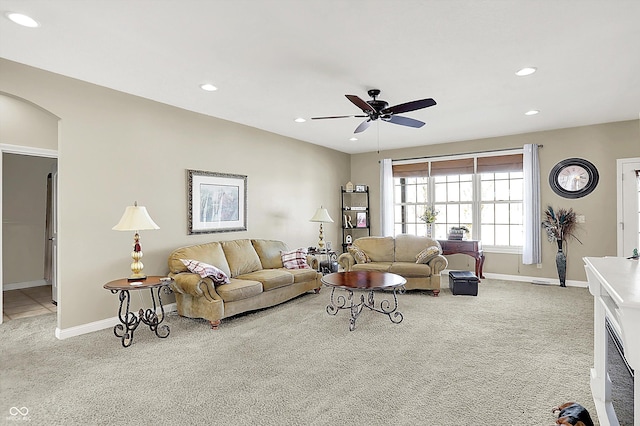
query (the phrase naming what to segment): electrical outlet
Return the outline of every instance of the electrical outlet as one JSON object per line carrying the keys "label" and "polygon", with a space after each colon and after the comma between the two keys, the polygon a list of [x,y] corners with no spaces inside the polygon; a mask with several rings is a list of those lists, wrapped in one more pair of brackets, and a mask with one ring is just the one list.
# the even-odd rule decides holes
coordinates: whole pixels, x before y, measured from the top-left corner
{"label": "electrical outlet", "polygon": [[579,223],[585,223],[586,221],[585,216],[583,215],[576,215],[576,222]]}
{"label": "electrical outlet", "polygon": [[536,263],[537,269],[542,269],[542,265],[543,264],[539,263],[537,265]]}

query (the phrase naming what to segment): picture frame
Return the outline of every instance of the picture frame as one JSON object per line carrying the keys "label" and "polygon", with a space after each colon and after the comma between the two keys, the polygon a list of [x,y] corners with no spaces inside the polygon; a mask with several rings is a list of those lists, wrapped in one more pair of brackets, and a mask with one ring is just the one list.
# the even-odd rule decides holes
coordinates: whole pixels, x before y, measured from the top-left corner
{"label": "picture frame", "polygon": [[365,212],[358,212],[356,216],[356,228],[366,228],[367,226],[367,216]]}
{"label": "picture frame", "polygon": [[355,192],[366,192],[367,188],[367,186],[365,185],[355,185]]}
{"label": "picture frame", "polygon": [[188,208],[188,234],[247,231],[247,176],[197,170],[187,170]]}

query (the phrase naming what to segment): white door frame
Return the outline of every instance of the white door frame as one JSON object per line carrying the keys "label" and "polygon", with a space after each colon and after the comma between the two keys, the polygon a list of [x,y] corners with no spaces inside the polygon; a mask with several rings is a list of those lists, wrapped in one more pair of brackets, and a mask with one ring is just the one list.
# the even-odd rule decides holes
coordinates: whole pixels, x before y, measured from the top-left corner
{"label": "white door frame", "polygon": [[[15,154],[51,158],[58,158],[58,151],[56,150],[15,145],[7,144],[0,144],[0,176],[2,176],[2,170],[3,156],[5,153],[10,154]],[[2,229],[0,226],[0,307],[3,307],[3,279],[2,250]],[[2,223],[2,186],[0,183],[0,223]],[[0,317],[0,325],[3,322],[2,317]],[[57,264],[55,270],[58,271]],[[58,295],[58,301],[59,299],[59,293]],[[59,282],[56,277],[57,282]]]}
{"label": "white door frame", "polygon": [[[630,164],[637,164],[638,169],[640,169],[640,157],[633,158],[617,159],[616,177],[617,195],[617,256],[622,257],[627,257],[631,255],[631,253],[624,253],[624,235],[625,231],[624,226],[625,221],[624,212],[625,202],[623,188],[623,166]],[[629,229],[629,223],[627,226],[627,232]],[[633,201],[637,203],[637,199]]]}

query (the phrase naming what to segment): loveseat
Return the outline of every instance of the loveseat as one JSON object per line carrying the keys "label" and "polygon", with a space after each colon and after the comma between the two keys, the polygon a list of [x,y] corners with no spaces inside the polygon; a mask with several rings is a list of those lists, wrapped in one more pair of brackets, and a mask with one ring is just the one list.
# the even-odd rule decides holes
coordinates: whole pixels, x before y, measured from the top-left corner
{"label": "loveseat", "polygon": [[361,270],[390,272],[404,277],[407,281],[405,286],[406,290],[417,289],[431,290],[434,296],[438,296],[440,289],[440,274],[448,265],[447,259],[442,255],[442,250],[438,241],[425,237],[406,234],[402,234],[395,237],[363,237],[355,240],[346,253],[341,254],[338,259],[339,265],[346,271],[356,271]]}
{"label": "loveseat", "polygon": [[[202,318],[209,321],[213,329],[217,329],[222,319],[245,312],[273,306],[286,301],[311,290],[318,292],[321,287],[320,274],[310,266],[305,251],[299,250],[290,251],[282,241],[254,239],[239,239],[230,241],[214,242],[184,247],[175,250],[169,255],[168,263],[170,272],[169,276],[173,278],[171,286],[175,294],[178,314],[189,318]],[[288,256],[283,263],[283,252]]]}

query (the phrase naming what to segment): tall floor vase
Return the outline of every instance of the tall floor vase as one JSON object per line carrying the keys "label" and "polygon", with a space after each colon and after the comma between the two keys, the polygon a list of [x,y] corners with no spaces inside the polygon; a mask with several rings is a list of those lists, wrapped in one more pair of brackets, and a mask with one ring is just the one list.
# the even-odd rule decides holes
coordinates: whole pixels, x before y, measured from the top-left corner
{"label": "tall floor vase", "polygon": [[558,250],[556,256],[556,264],[561,287],[566,287],[566,256],[563,250],[563,242],[562,238],[557,240]]}

